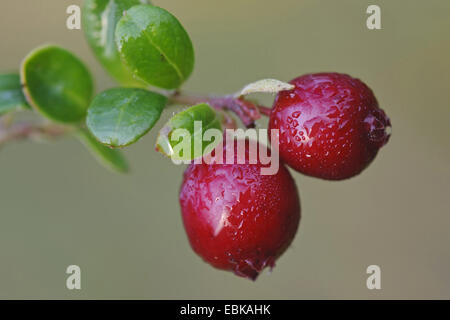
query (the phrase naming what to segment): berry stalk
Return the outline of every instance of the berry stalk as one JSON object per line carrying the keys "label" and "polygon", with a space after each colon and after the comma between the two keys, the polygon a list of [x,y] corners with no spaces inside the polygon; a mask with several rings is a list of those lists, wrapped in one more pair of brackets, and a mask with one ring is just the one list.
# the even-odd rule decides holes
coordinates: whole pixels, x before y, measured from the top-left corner
{"label": "berry stalk", "polygon": [[175,104],[192,105],[202,103],[207,103],[217,110],[229,110],[235,113],[246,127],[254,127],[255,121],[261,118],[261,115],[269,116],[271,109],[267,107],[256,104],[241,97],[236,97],[236,95],[212,96],[206,96],[187,94],[177,91],[171,96],[169,96],[169,103]]}

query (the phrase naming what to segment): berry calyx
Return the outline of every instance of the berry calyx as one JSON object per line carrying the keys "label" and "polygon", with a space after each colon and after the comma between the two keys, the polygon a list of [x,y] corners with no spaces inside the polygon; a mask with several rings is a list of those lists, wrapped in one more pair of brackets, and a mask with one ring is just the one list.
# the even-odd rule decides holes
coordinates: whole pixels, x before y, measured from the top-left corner
{"label": "berry calyx", "polygon": [[[255,280],[262,270],[267,266],[272,268],[275,262],[291,243],[297,231],[300,219],[300,202],[295,183],[286,167],[281,164],[277,173],[273,175],[261,175],[262,165],[258,158],[257,164],[249,164],[248,149],[246,154],[245,163],[238,165],[236,153],[234,164],[205,163],[199,164],[192,164],[186,169],[180,193],[180,202],[184,226],[192,248],[206,262],[219,269],[231,271],[240,276]],[[223,148],[224,160],[226,147]]]}
{"label": "berry calyx", "polygon": [[324,179],[335,180],[347,179],[356,175],[366,168],[375,157],[379,149],[389,141],[391,122],[382,109],[378,108],[378,103],[371,89],[361,81],[345,74],[333,73],[318,73],[304,75],[291,81],[295,88],[291,90],[280,92],[277,96],[270,116],[269,129],[279,129],[279,148],[280,156],[284,162],[296,170],[307,175]]}

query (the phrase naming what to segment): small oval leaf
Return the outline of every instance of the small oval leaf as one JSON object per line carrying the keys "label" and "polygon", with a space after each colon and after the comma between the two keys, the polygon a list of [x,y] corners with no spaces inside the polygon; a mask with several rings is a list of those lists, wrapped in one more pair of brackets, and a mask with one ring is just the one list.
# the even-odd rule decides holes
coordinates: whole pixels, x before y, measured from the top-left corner
{"label": "small oval leaf", "polygon": [[246,95],[254,93],[277,93],[281,91],[290,90],[294,88],[295,86],[291,84],[287,83],[274,79],[264,79],[249,84],[244,87],[240,92],[236,94],[236,97],[240,97]]}
{"label": "small oval leaf", "polygon": [[[156,150],[169,157],[173,160],[182,161],[188,161],[199,158],[209,152],[222,141],[222,128],[220,118],[214,109],[207,104],[200,104],[189,108],[173,116],[161,130],[158,136],[156,146]],[[210,131],[211,139],[203,139],[205,134],[210,129],[216,129],[216,131]]]}
{"label": "small oval leaf", "polygon": [[104,91],[95,97],[88,110],[87,121],[87,125],[92,134],[102,143],[112,147],[121,147],[126,146],[135,142],[152,128],[159,119],[162,111],[167,101],[165,96],[142,89],[130,88],[117,88]]}
{"label": "small oval leaf", "polygon": [[93,90],[93,82],[90,73],[83,63],[75,56],[65,49],[55,46],[45,46],[32,51],[25,59],[22,64],[21,71],[21,81],[23,86],[23,90],[29,104],[43,115],[55,121],[66,123],[73,123],[80,122],[84,118],[92,96]]}
{"label": "small oval leaf", "polygon": [[122,17],[117,26],[116,31],[116,38],[118,49],[124,62],[126,63],[135,75],[147,83],[154,86],[167,89],[171,89],[178,88],[190,75],[193,69],[194,63],[194,53],[192,43],[187,33],[181,24],[172,14],[161,8],[150,5],[139,5],[133,7]]}
{"label": "small oval leaf", "polygon": [[87,41],[97,58],[103,66],[110,74],[114,78],[123,86],[138,86],[142,87],[144,84],[133,76],[131,71],[122,62],[116,46],[115,37],[115,31],[118,22],[126,10],[128,10],[133,6],[150,2],[143,0],[85,0],[82,11],[83,27]]}
{"label": "small oval leaf", "polygon": [[127,162],[120,150],[112,149],[105,146],[100,143],[86,130],[82,129],[77,132],[77,136],[83,143],[91,152],[102,165],[114,171],[121,172],[123,173],[129,171],[129,167]]}
{"label": "small oval leaf", "polygon": [[20,75],[13,73],[11,74],[4,74],[0,75],[0,116],[10,111],[18,109],[29,109],[30,107],[27,103],[22,91],[22,87],[20,81]]}

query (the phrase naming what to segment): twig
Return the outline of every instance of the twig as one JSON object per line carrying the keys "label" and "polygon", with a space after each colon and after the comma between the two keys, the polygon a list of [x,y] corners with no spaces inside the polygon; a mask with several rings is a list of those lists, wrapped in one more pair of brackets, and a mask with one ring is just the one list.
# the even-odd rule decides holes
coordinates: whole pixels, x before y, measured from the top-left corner
{"label": "twig", "polygon": [[52,124],[37,124],[29,122],[23,122],[11,124],[8,124],[1,120],[0,125],[0,145],[10,141],[17,140],[32,139],[40,137],[49,138],[55,138],[64,135],[73,130],[71,127],[63,126]]}
{"label": "twig", "polygon": [[[222,111],[229,110],[235,113],[246,127],[255,127],[255,121],[263,115],[270,115],[270,108],[256,104],[241,97],[236,97],[235,95],[215,96],[207,96],[191,95],[178,92],[168,94],[170,104],[192,105],[200,103],[208,103],[214,108]],[[66,135],[74,130],[74,128],[50,123],[44,124],[39,124],[31,122],[21,122],[13,123],[11,114],[0,117],[0,146],[8,142],[20,140],[42,138],[55,138]],[[224,122],[225,127],[230,128],[235,128],[236,124],[230,116],[223,112]]]}
{"label": "twig", "polygon": [[169,96],[169,102],[173,104],[193,105],[200,103],[207,103],[218,110],[228,109],[235,113],[246,127],[253,127],[256,120],[260,118],[262,114],[269,115],[271,109],[264,106],[257,105],[240,97],[236,97],[235,95],[215,96],[202,96],[187,94],[179,92],[175,92],[173,95]]}

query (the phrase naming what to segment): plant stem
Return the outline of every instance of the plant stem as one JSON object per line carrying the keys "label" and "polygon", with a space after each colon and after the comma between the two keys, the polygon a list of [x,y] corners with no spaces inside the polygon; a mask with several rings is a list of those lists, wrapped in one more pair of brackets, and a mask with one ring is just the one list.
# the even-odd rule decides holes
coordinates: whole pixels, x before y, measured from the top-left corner
{"label": "plant stem", "polygon": [[[207,96],[188,94],[177,91],[171,94],[167,94],[169,100],[169,104],[193,105],[201,103],[207,103],[217,110],[229,110],[236,114],[246,127],[254,127],[255,121],[261,117],[261,115],[269,116],[271,109],[267,107],[259,105],[240,97],[234,95],[214,96]],[[12,115],[8,114],[0,118],[0,146],[10,141],[41,138],[55,138],[66,135],[74,130],[72,127],[49,123],[42,124],[30,122],[21,122],[13,123]],[[230,128],[237,127],[233,119],[224,112],[225,127]]]}
{"label": "plant stem", "polygon": [[271,111],[273,109],[265,106],[259,105],[257,106],[258,108],[260,113],[265,116],[270,117]]}
{"label": "plant stem", "polygon": [[253,127],[256,120],[260,118],[262,114],[268,116],[271,109],[267,107],[255,104],[254,103],[234,95],[216,96],[202,96],[183,93],[178,91],[169,97],[169,103],[173,104],[192,105],[202,103],[207,103],[217,110],[221,110],[225,109],[230,110],[235,113],[246,127]]}
{"label": "plant stem", "polygon": [[3,117],[0,123],[0,145],[14,140],[18,140],[31,139],[40,137],[49,138],[55,138],[66,134],[72,130],[72,128],[53,124],[37,124],[29,122],[22,122],[11,124],[7,123]]}

